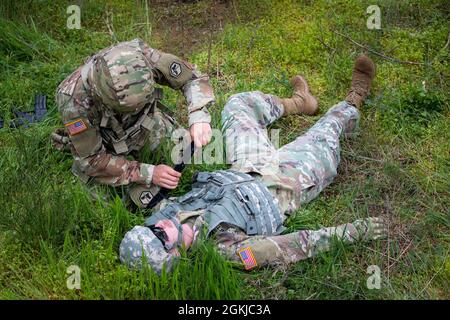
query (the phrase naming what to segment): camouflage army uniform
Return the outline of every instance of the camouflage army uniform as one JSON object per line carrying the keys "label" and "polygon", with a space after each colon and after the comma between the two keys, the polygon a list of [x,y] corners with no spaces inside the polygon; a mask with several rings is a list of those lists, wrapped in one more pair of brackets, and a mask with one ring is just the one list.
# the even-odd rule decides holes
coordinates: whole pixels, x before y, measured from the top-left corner
{"label": "camouflage army uniform", "polygon": [[[147,143],[152,151],[159,145],[162,138],[168,137],[177,125],[172,117],[164,112],[164,108],[159,102],[153,109],[145,108],[137,114],[118,114],[110,106],[115,103],[113,98],[103,95],[101,102],[96,94],[99,89],[113,85],[105,80],[96,80],[93,75],[95,57],[104,57],[108,65],[103,67],[110,75],[115,88],[126,89],[132,93],[120,98],[136,104],[144,104],[151,98],[132,88],[138,83],[142,89],[143,81],[151,79],[158,84],[165,85],[183,92],[188,104],[189,126],[195,123],[204,122],[209,123],[211,119],[207,107],[214,102],[214,94],[207,75],[200,73],[195,66],[172,55],[149,47],[139,39],[130,41],[117,44],[103,50],[88,59],[85,64],[77,69],[59,85],[56,95],[56,102],[66,128],[75,125],[82,128],[82,132],[69,133],[68,141],[74,160],[72,171],[84,181],[93,180],[99,183],[114,186],[133,184],[144,187],[151,185],[154,166],[127,159],[126,156],[133,152],[138,151]],[[120,137],[126,135],[126,139],[112,145],[106,138],[109,131]],[[146,61],[137,60],[133,55],[136,51],[143,55]],[[144,119],[143,123],[136,125],[140,119]],[[127,73],[131,74],[129,78],[123,77]],[[144,117],[143,112],[148,112],[148,117]],[[146,85],[153,85],[149,80]],[[120,78],[122,83],[117,83]],[[127,135],[132,130],[132,134]]]}
{"label": "camouflage army uniform", "polygon": [[[228,101],[222,113],[222,123],[227,145],[227,159],[232,165],[232,169],[257,174],[277,200],[285,219],[293,211],[312,200],[327,186],[332,182],[337,173],[337,169],[340,159],[340,145],[339,140],[342,133],[350,133],[356,128],[359,118],[358,110],[344,101],[332,107],[313,127],[290,143],[278,149],[273,146],[267,134],[267,127],[282,116],[284,112],[283,107],[278,97],[258,92],[248,92],[234,95]],[[219,228],[215,235],[219,250],[231,260],[240,261],[237,252],[244,248],[250,247],[259,266],[292,263],[310,257],[329,248],[333,235],[349,243],[359,240],[370,232],[370,220],[358,220],[353,223],[317,230],[303,230],[289,234],[274,236],[247,236],[242,230]]]}
{"label": "camouflage army uniform", "polygon": [[[277,150],[270,141],[266,130],[269,125],[281,117],[285,113],[278,97],[257,92],[247,92],[234,95],[228,101],[222,113],[222,123],[227,145],[227,159],[233,165],[231,169],[251,174],[265,184],[274,197],[285,220],[293,210],[315,198],[336,177],[340,156],[339,138],[342,133],[349,133],[354,130],[359,119],[359,110],[343,101],[334,106],[307,132],[292,142]],[[338,226],[316,230],[303,230],[284,235],[264,236],[248,236],[244,230],[228,225],[220,225],[211,235],[218,246],[220,252],[233,261],[239,262],[241,258],[237,253],[249,247],[258,266],[288,264],[310,257],[329,248],[334,236],[348,243],[368,239],[375,239],[374,235],[379,227],[377,218],[369,218]],[[179,211],[176,216],[181,223],[187,223],[193,228],[196,242],[204,236],[205,224],[203,217],[204,210],[197,211]],[[140,247],[132,239],[144,238],[148,231],[143,227],[135,227],[124,239],[121,245],[121,256],[134,250],[135,256],[139,256]],[[170,202],[163,202],[160,209]],[[156,263],[160,271],[161,264]]]}

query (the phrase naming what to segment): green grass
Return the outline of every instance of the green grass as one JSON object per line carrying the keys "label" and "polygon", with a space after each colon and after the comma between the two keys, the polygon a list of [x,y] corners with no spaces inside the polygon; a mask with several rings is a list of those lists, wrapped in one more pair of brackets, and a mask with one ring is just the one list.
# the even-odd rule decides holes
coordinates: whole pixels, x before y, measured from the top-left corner
{"label": "green grass", "polygon": [[[394,63],[373,54],[378,72],[370,98],[364,108],[359,136],[343,142],[342,161],[337,179],[318,199],[300,209],[286,222],[289,230],[333,225],[372,215],[383,214],[389,218],[390,238],[386,241],[349,247],[336,243],[333,250],[285,269],[265,269],[247,273],[235,268],[218,254],[211,243],[202,244],[185,253],[172,274],[158,277],[149,270],[130,271],[119,263],[118,246],[124,233],[144,220],[144,213],[130,214],[115,192],[105,187],[96,188],[102,198],[93,200],[89,190],[70,174],[71,156],[56,151],[50,146],[49,135],[60,123],[53,97],[57,85],[92,53],[115,42],[140,37],[153,47],[163,47],[168,43],[166,30],[156,28],[154,21],[185,13],[195,17],[186,28],[204,28],[202,17],[214,1],[208,0],[189,3],[173,2],[169,11],[160,6],[145,8],[144,1],[83,1],[81,30],[68,30],[65,26],[67,1],[3,1],[0,8],[0,118],[11,119],[13,109],[30,111],[35,93],[42,92],[48,95],[49,116],[43,122],[26,129],[0,129],[0,298],[75,299],[242,299],[261,298],[302,299],[448,299],[450,274],[448,193],[449,187],[449,127],[448,11],[445,1],[376,1],[382,11],[382,30],[366,30],[366,9],[374,1],[230,1],[228,16],[233,16],[222,30],[215,30],[209,58],[209,38],[205,37],[189,50],[188,59],[210,72],[218,103],[211,109],[214,127],[218,127],[221,109],[229,96],[240,91],[259,90],[284,96],[290,96],[288,78],[299,72],[306,76],[314,93],[320,100],[321,114],[344,96],[348,88],[354,59],[363,49],[332,31],[337,31],[390,57],[423,63],[419,65]],[[283,143],[290,141],[316,121],[318,117],[290,117],[277,122]],[[381,266],[382,286],[380,290],[368,290],[366,268],[373,264]],[[81,290],[68,290],[66,268],[75,263],[81,268]],[[176,109],[178,118],[186,120],[181,95],[167,89],[165,101]],[[194,169],[212,170],[225,165],[203,165],[196,168],[188,167],[176,195],[190,189],[189,182]],[[162,148],[150,160],[170,159]],[[110,32],[106,23],[107,11],[112,15]]]}

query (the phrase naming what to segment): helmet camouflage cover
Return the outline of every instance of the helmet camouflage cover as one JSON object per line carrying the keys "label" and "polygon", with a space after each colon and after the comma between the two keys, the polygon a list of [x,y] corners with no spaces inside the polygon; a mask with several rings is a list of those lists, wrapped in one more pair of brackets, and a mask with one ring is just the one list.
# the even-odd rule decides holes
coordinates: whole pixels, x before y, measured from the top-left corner
{"label": "helmet camouflage cover", "polygon": [[142,52],[138,41],[131,41],[122,43],[107,49],[94,56],[90,70],[88,72],[88,81],[94,95],[105,105],[111,108],[118,113],[134,113],[140,111],[147,103],[151,101],[155,83],[154,80],[151,66]]}
{"label": "helmet camouflage cover", "polygon": [[157,274],[161,274],[164,264],[168,273],[172,269],[176,256],[170,253],[168,253],[166,248],[149,227],[137,226],[126,233],[120,245],[119,252],[121,262],[132,268],[136,268],[138,269],[142,268],[142,260],[148,264]]}

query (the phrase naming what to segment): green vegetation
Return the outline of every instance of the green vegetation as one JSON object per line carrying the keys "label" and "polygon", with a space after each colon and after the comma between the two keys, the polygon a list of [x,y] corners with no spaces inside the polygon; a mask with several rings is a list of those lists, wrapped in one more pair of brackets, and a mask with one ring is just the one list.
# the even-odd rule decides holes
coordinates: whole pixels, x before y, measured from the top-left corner
{"label": "green vegetation", "polygon": [[[449,127],[448,6],[446,1],[375,1],[382,10],[382,30],[368,30],[366,9],[373,1],[301,1],[237,0],[217,3],[211,0],[186,3],[174,1],[165,9],[161,4],[145,7],[145,1],[83,1],[80,31],[66,29],[67,1],[1,1],[0,10],[0,118],[11,119],[14,109],[30,111],[36,92],[48,94],[49,115],[46,120],[29,128],[0,130],[0,298],[75,299],[214,299],[218,298],[345,299],[448,299],[450,274],[448,193],[449,189]],[[214,127],[218,126],[221,109],[229,95],[242,91],[259,90],[284,96],[290,96],[289,77],[297,73],[304,74],[320,101],[321,114],[344,97],[349,85],[352,66],[357,55],[365,50],[338,32],[387,56],[406,61],[419,62],[419,65],[393,62],[372,54],[379,70],[369,101],[364,107],[359,136],[343,142],[342,161],[337,179],[319,198],[298,211],[288,222],[289,229],[314,228],[347,222],[357,218],[382,214],[389,218],[389,240],[349,247],[337,243],[332,251],[285,269],[267,269],[246,273],[225,262],[209,243],[199,245],[185,255],[172,274],[158,277],[148,270],[131,271],[119,264],[118,247],[124,232],[144,220],[144,213],[130,214],[114,191],[102,186],[97,190],[103,199],[92,199],[89,190],[70,173],[71,156],[54,150],[49,143],[49,135],[60,123],[53,97],[57,85],[91,54],[116,42],[140,37],[152,46],[184,56],[209,73],[216,91],[217,103],[212,109]],[[289,117],[274,125],[281,129],[283,143],[292,140],[318,119],[314,117]],[[383,285],[380,290],[368,290],[366,269],[370,265],[380,265]],[[74,263],[81,268],[81,290],[68,290],[66,268]],[[185,121],[182,96],[167,89],[166,102],[175,108],[180,120]],[[190,189],[189,180],[195,168],[189,166],[176,195]],[[198,38],[197,42],[168,30],[180,30],[180,25]],[[212,22],[212,13],[222,15],[222,29]],[[170,159],[162,149],[152,159]],[[201,165],[201,169],[211,170],[223,166]],[[169,50],[173,43],[184,44],[175,50]]]}

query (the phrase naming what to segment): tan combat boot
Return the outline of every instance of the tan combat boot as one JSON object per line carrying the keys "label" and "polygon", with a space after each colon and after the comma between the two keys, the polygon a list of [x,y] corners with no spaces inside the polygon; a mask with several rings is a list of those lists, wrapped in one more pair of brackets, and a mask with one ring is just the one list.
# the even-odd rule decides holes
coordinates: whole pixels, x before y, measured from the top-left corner
{"label": "tan combat boot", "polygon": [[299,75],[296,75],[289,80],[294,90],[292,98],[280,99],[284,107],[284,115],[299,114],[313,115],[317,113],[318,109],[318,103],[316,98],[310,93],[309,88],[307,82],[304,78]]}
{"label": "tan combat boot", "polygon": [[370,58],[365,55],[360,55],[357,59],[353,71],[351,88],[345,100],[350,104],[358,108],[360,108],[364,101],[367,97],[369,93],[372,81],[375,76],[375,64]]}

